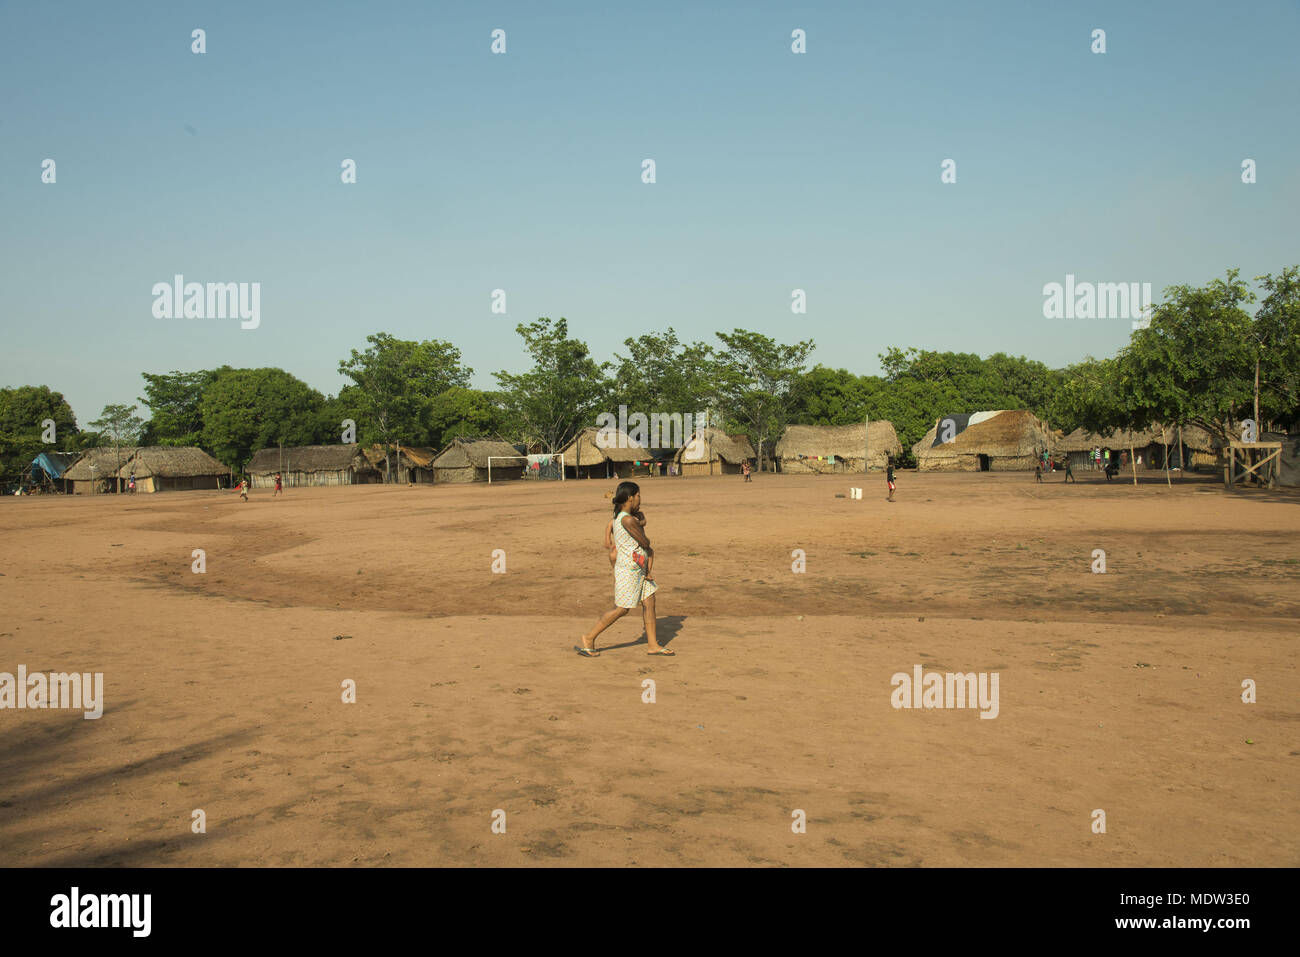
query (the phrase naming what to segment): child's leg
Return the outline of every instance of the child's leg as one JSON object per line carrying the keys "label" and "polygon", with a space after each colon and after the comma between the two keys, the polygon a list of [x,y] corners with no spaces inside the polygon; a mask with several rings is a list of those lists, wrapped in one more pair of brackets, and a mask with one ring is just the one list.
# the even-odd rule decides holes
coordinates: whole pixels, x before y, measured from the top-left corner
{"label": "child's leg", "polygon": [[616,566],[617,550],[618,549],[614,548],[610,550],[608,557],[612,568]]}

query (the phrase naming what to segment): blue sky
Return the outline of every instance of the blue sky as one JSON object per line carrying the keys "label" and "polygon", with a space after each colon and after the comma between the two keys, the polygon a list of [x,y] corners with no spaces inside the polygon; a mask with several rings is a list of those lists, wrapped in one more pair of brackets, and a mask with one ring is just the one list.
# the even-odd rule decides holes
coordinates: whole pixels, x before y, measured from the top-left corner
{"label": "blue sky", "polygon": [[[0,5],[0,385],[45,384],[66,394],[83,426],[107,403],[136,401],[142,373],[220,366],[281,366],[327,394],[340,388],[336,364],[372,332],[455,341],[484,389],[495,371],[526,366],[515,324],[562,315],[599,358],[610,358],[625,338],[672,326],[688,341],[740,326],[784,340],[815,339],[813,360],[870,374],[888,345],[1032,356],[1054,366],[1113,353],[1128,340],[1129,321],[1044,319],[1042,286],[1073,273],[1080,281],[1202,284],[1235,265],[1248,277],[1298,262],[1300,68],[1294,50],[1300,4],[1267,1],[1238,9],[1211,3],[598,3],[19,3]],[[262,283],[261,327],[242,331],[237,321],[153,318],[151,287],[179,272],[189,281]],[[807,290],[807,315],[790,313],[792,289]],[[494,288],[507,291],[507,315],[489,312]],[[1241,183],[1242,159],[1257,161],[1258,183]],[[357,184],[340,183],[340,163],[356,160]],[[794,28],[807,31],[807,54],[790,52]],[[1107,53],[1090,52],[1092,29],[1106,30]],[[490,53],[493,29],[506,30],[507,53]],[[206,30],[207,53],[191,53],[192,29]],[[642,159],[656,160],[657,183],[641,183]],[[939,182],[944,159],[957,161],[957,183]],[[57,183],[40,182],[44,159],[57,161]]]}

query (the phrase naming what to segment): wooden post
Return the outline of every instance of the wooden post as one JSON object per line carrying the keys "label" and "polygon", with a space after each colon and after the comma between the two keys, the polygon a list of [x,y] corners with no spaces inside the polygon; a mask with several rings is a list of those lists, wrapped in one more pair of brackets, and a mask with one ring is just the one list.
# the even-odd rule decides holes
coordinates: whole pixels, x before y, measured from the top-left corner
{"label": "wooden post", "polygon": [[869,416],[865,416],[864,421],[864,475],[869,469]]}
{"label": "wooden post", "polygon": [[1130,460],[1133,476],[1133,483],[1136,487],[1138,483],[1136,468],[1136,464],[1135,451],[1133,441],[1133,434],[1130,429],[1129,443],[1130,449]]}
{"label": "wooden post", "polygon": [[1180,466],[1180,477],[1185,477],[1187,466],[1185,459],[1185,448],[1183,444],[1181,425],[1181,420],[1177,426],[1177,436],[1179,452]]}
{"label": "wooden post", "polygon": [[1169,468],[1169,447],[1165,441],[1165,427],[1162,422],[1162,445],[1164,448],[1164,462],[1167,484],[1171,488],[1172,486]]}

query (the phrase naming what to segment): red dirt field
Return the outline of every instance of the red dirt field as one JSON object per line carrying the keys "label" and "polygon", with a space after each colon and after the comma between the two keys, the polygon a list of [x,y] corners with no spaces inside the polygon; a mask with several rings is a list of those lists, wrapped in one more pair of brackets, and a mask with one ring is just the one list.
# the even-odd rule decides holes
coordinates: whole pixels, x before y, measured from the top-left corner
{"label": "red dirt field", "polygon": [[[0,672],[103,672],[104,716],[90,721],[74,710],[0,709],[0,865],[641,865],[1293,866],[1300,862],[1300,652],[1300,494],[1226,491],[1210,480],[1083,481],[1035,485],[1032,474],[901,474],[895,504],[878,475],[641,480],[656,565],[660,637],[679,657],[647,658],[639,616],[629,615],[600,637],[601,658],[584,660],[570,649],[612,601],[612,575],[601,543],[614,481],[423,487],[382,486],[254,492],[246,505],[231,491],[8,499],[0,503]],[[894,709],[890,676],[917,666],[941,672],[997,672],[1000,692],[996,719],[972,709]],[[1242,680],[1257,682],[1258,703],[1242,703]],[[1092,574],[1093,549],[1105,550],[1107,573]],[[506,551],[506,574],[492,573],[493,550]],[[206,551],[206,573],[192,572],[193,549]],[[1092,833],[1093,810],[1105,810],[1106,833]],[[193,810],[205,811],[206,834],[191,831]],[[644,678],[655,680],[656,702],[642,703]],[[342,702],[344,679],[356,681],[356,703]],[[791,831],[794,810],[806,812],[806,834]],[[806,553],[806,573],[792,572],[793,550]],[[505,811],[506,833],[492,832],[494,810]],[[837,497],[862,485],[864,501]]]}

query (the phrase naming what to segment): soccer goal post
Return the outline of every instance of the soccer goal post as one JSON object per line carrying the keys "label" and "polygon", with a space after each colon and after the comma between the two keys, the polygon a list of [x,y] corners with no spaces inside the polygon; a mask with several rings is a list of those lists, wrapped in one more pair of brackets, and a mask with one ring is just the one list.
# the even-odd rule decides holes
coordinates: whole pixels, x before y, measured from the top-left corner
{"label": "soccer goal post", "polygon": [[562,454],[552,455],[504,456],[488,456],[488,484],[493,483],[493,462],[510,461],[517,464],[508,466],[496,465],[498,473],[520,470],[519,459],[524,458],[526,463],[522,468],[522,478],[536,480],[563,481],[565,477],[565,460]]}

